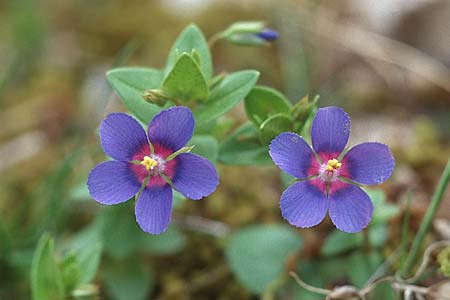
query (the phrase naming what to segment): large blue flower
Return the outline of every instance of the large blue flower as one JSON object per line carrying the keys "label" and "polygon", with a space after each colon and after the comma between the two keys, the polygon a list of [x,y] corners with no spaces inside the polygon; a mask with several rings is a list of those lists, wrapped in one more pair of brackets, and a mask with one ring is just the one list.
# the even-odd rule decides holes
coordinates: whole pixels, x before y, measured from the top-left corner
{"label": "large blue flower", "polygon": [[170,222],[172,206],[172,189],[168,182],[172,184],[174,188],[188,198],[198,200],[214,192],[218,184],[218,175],[212,163],[200,156],[189,153],[182,153],[173,158],[169,156],[184,147],[191,138],[193,134],[195,122],[191,111],[185,107],[173,107],[158,113],[149,124],[147,134],[139,123],[135,119],[124,113],[114,113],[107,116],[100,125],[100,139],[102,147],[106,154],[116,160],[99,163],[91,172],[87,182],[90,194],[97,202],[108,205],[112,205],[124,202],[136,195],[142,186],[142,191],[139,195],[135,208],[136,221],[144,231],[153,234],[160,234],[166,230]]}
{"label": "large blue flower", "polygon": [[347,144],[350,132],[350,120],[346,112],[337,107],[327,107],[319,109],[314,119],[311,130],[312,149],[303,138],[294,133],[285,132],[277,136],[270,144],[270,155],[275,164],[288,174],[301,180],[286,189],[281,197],[280,205],[283,217],[291,224],[297,227],[309,227],[319,224],[324,218],[328,210],[332,221],[338,229],[351,233],[361,231],[371,220],[373,208],[370,198],[360,187],[352,183],[372,185],[382,183],[390,177],[393,171],[395,163],[391,152],[386,145],[379,143],[363,143],[355,146],[343,155],[344,148]]}

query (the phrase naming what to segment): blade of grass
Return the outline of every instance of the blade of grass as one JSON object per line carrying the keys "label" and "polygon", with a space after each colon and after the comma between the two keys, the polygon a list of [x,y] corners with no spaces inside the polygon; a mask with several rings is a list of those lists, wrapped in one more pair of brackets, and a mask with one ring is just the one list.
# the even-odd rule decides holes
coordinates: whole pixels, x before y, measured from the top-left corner
{"label": "blade of grass", "polygon": [[418,232],[413,241],[411,248],[407,257],[401,273],[403,277],[407,277],[414,265],[416,260],[418,256],[426,235],[429,229],[443,198],[443,196],[448,185],[450,180],[450,158],[442,174],[439,182],[422,222],[419,228]]}
{"label": "blade of grass", "polygon": [[401,238],[399,253],[400,263],[400,268],[398,269],[402,270],[405,262],[406,252],[407,252],[408,238],[409,233],[410,215],[411,195],[411,191],[408,191],[405,211],[405,215],[403,221],[402,227]]}

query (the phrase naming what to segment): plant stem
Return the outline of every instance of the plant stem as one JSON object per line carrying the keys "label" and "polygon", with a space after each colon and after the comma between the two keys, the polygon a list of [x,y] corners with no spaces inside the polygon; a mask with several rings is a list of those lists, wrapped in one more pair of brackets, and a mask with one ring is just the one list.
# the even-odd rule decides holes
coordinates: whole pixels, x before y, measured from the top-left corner
{"label": "plant stem", "polygon": [[413,267],[421,248],[426,235],[429,229],[438,209],[443,198],[444,193],[449,183],[450,179],[450,160],[449,160],[442,174],[439,182],[432,199],[421,224],[418,232],[412,243],[411,249],[403,267],[402,274],[405,278],[410,272]]}
{"label": "plant stem", "polygon": [[[400,264],[400,270],[403,272],[408,243],[409,229],[410,221],[411,191],[408,191],[407,196],[406,206],[404,216],[402,227],[401,238],[399,254]],[[397,273],[397,277],[398,275],[400,273]]]}

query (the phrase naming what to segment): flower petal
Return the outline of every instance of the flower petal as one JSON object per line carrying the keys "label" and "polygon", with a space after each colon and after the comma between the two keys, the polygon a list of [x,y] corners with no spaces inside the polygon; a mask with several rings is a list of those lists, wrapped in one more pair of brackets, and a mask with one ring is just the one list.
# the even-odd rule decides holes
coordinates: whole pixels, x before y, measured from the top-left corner
{"label": "flower petal", "polygon": [[172,203],[172,188],[168,185],[156,188],[144,188],[136,203],[135,212],[137,222],[142,229],[144,231],[151,234],[159,234],[165,231],[168,227],[171,219]]}
{"label": "flower petal", "polygon": [[360,231],[368,225],[372,217],[373,207],[372,203],[368,195],[360,188],[351,184],[344,183],[342,187],[329,195],[329,214],[332,221],[339,230],[350,233],[355,233]]}
{"label": "flower petal", "polygon": [[200,156],[189,153],[184,153],[176,157],[175,174],[172,180],[175,189],[190,199],[197,200],[214,192],[218,184],[219,178],[216,169],[210,161]]}
{"label": "flower petal", "polygon": [[310,180],[295,183],[286,189],[281,196],[280,206],[283,218],[284,218],[292,225],[303,228],[318,225],[324,218],[328,208],[328,201],[324,192],[320,190],[320,188],[312,184]]}
{"label": "flower petal", "polygon": [[150,123],[148,129],[148,135],[149,139],[152,144],[158,144],[162,146],[170,148],[172,151],[176,151],[186,145],[193,135],[195,122],[192,112],[186,107],[180,106],[176,106],[163,111],[156,115]]}
{"label": "flower petal", "polygon": [[395,164],[394,158],[388,146],[384,144],[371,142],[372,143],[364,143],[357,145],[349,150],[343,158],[342,163],[346,167],[347,171],[343,176],[362,184],[379,184],[387,180],[392,174]]}
{"label": "flower petal", "polygon": [[[316,159],[310,147],[302,137],[297,134],[289,132],[280,133],[275,139],[273,139],[269,147],[269,154],[276,165],[281,169],[288,174],[298,178],[305,178],[309,176],[318,174],[318,164],[314,164]],[[317,166],[315,169],[314,166]]]}
{"label": "flower petal", "polygon": [[319,109],[313,121],[311,132],[312,144],[315,151],[319,154],[323,153],[339,155],[344,149],[348,141],[350,130],[350,119],[346,112],[340,108],[331,106]]}
{"label": "flower petal", "polygon": [[143,128],[135,119],[128,115],[123,113],[111,113],[101,123],[99,132],[100,134],[100,141],[103,149],[107,155],[117,160],[128,161],[132,160],[132,156],[143,147],[148,144],[147,137]]}
{"label": "flower petal", "polygon": [[108,205],[118,204],[126,201],[135,195],[139,190],[141,185],[137,180],[133,172],[131,171],[130,164],[126,162],[116,161],[107,161],[97,165],[90,173],[88,179],[87,184],[90,194],[97,202]]}

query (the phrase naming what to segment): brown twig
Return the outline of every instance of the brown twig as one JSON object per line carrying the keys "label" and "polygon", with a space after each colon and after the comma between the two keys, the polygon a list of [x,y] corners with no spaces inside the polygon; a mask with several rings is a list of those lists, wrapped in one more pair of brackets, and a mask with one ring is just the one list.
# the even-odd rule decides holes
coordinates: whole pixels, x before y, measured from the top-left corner
{"label": "brown twig", "polygon": [[432,252],[437,249],[446,246],[450,246],[450,240],[446,240],[444,241],[439,241],[432,244],[425,250],[421,264],[414,276],[408,279],[404,280],[399,279],[393,276],[386,276],[368,283],[364,288],[360,289],[353,286],[342,286],[336,287],[332,290],[315,287],[310,285],[305,282],[294,272],[289,272],[289,275],[294,278],[298,285],[307,290],[314,293],[324,295],[326,296],[326,300],[343,299],[349,300],[354,299],[365,300],[367,296],[375,289],[378,284],[385,282],[389,282],[394,289],[399,291],[403,291],[406,299],[413,299],[413,297],[430,296],[445,300],[450,300],[450,296],[440,294],[431,290],[427,287],[423,287],[411,284],[417,280],[424,272],[430,261]]}

